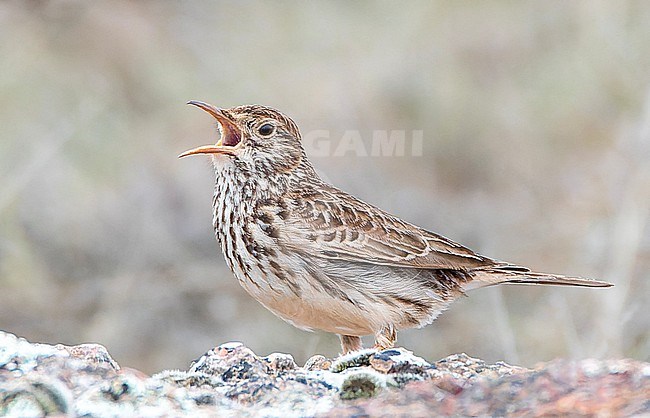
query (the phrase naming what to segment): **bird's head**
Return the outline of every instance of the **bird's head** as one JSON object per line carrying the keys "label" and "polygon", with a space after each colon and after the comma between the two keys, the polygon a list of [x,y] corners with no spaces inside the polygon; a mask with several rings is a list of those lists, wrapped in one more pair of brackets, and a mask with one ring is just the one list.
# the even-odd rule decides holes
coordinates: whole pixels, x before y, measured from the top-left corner
{"label": "bird's head", "polygon": [[293,120],[275,109],[258,105],[250,105],[240,106],[228,109],[221,109],[203,102],[191,101],[187,103],[198,107],[210,114],[216,119],[220,133],[220,137],[216,144],[197,147],[180,154],[179,158],[200,154],[208,154],[212,155],[216,167],[232,166],[234,170],[245,171],[248,175],[265,176],[287,174],[302,167],[310,167],[303,150],[299,129]]}

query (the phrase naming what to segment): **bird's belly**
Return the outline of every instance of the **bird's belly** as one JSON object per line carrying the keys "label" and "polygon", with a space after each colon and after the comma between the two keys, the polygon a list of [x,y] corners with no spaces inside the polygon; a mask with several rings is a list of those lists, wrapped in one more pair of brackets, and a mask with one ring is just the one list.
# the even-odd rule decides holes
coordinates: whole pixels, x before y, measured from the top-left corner
{"label": "bird's belly", "polygon": [[[354,303],[343,294],[328,293],[305,268],[306,261],[298,257],[288,256],[283,262],[284,274],[278,275],[266,257],[261,257],[257,260],[253,260],[252,255],[243,250],[239,254],[240,262],[229,256],[231,249],[223,245],[225,239],[222,243],[223,251],[230,268],[242,287],[255,299],[277,316],[299,328],[307,330],[317,329],[329,332],[347,335],[369,335],[379,331],[385,321],[377,322],[377,315],[369,315],[367,310]],[[236,248],[246,248],[241,242]],[[364,300],[361,304],[365,307],[369,302]],[[244,269],[242,265],[250,265],[250,269]],[[255,233],[256,227],[249,228]],[[266,243],[258,242],[260,246]]]}
{"label": "bird's belly", "polygon": [[267,250],[274,245],[256,225],[249,225],[248,229],[254,240],[252,244],[245,242],[244,237],[236,228],[235,243],[229,241],[227,231],[222,231],[220,239],[226,260],[235,276],[244,289],[255,299],[276,315],[297,327],[309,330],[317,329],[338,334],[358,336],[376,334],[389,326],[395,329],[418,327],[428,324],[450,303],[452,298],[443,297],[416,280],[418,271],[357,263],[305,257],[301,254],[285,252],[280,257]]}
{"label": "bird's belly", "polygon": [[[433,290],[421,288],[412,290],[416,295],[427,298],[421,300],[418,306],[407,303],[408,299],[415,296],[406,292],[402,286],[398,289],[389,289],[396,284],[380,274],[372,277],[376,280],[373,286],[366,285],[361,291],[350,286],[343,294],[327,291],[316,283],[311,276],[304,271],[300,271],[300,289],[298,294],[276,277],[270,277],[255,267],[248,278],[235,268],[234,272],[240,283],[249,294],[277,316],[299,328],[307,330],[317,329],[338,334],[359,336],[376,334],[389,325],[397,330],[423,326],[432,322],[439,313],[445,309],[452,300],[443,300]],[[362,275],[349,265],[350,270],[358,277]],[[353,281],[349,276],[341,279],[349,284]],[[398,299],[390,295],[402,295]]]}
{"label": "bird's belly", "polygon": [[279,294],[272,292],[260,292],[258,288],[253,289],[248,286],[244,286],[245,290],[259,302],[277,316],[289,323],[301,329],[310,331],[315,329],[345,335],[368,335],[373,334],[379,330],[378,324],[373,323],[372,318],[364,311],[347,301],[326,295],[303,295],[298,296],[290,292]]}

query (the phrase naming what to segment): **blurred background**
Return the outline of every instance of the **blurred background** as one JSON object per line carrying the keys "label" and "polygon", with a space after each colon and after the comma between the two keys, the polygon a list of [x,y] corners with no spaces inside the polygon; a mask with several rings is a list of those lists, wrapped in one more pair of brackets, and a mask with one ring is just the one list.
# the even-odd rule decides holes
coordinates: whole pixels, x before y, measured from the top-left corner
{"label": "blurred background", "polygon": [[375,130],[423,131],[422,155],[376,157],[320,155],[312,158],[321,174],[336,185],[407,220],[447,236],[485,254],[543,271],[590,277],[614,282],[617,287],[605,290],[515,286],[479,290],[455,304],[430,327],[400,333],[399,343],[432,361],[458,351],[490,361],[501,360],[527,366],[557,357],[630,357],[648,361],[650,352],[650,4],[646,2],[376,2],[159,2],[7,1],[0,3],[0,328],[37,342],[73,344],[96,341],[105,345],[120,364],[151,372],[167,368],[183,368],[208,349],[225,341],[240,340],[262,356],[277,351],[292,353],[300,364],[313,354],[336,355],[340,345],[335,335],[303,332],[279,320],[246,294],[227,269],[211,228],[213,175],[207,158],[176,159],[185,149],[216,141],[217,130],[210,116],[184,103],[193,98],[226,107],[255,102],[276,107],[293,117],[305,133],[326,130],[334,149],[345,131],[354,130],[369,148]]}

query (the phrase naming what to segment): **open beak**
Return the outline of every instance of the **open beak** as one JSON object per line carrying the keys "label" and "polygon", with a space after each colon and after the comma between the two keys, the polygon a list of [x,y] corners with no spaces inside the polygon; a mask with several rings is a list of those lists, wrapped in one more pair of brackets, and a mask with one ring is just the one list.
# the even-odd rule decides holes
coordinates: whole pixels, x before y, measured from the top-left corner
{"label": "open beak", "polygon": [[234,122],[224,114],[222,110],[204,102],[196,101],[189,101],[187,104],[199,107],[214,117],[221,127],[221,137],[215,145],[207,145],[198,147],[184,152],[177,157],[182,158],[187,156],[201,154],[227,154],[234,155],[234,151],[241,141],[241,132]]}

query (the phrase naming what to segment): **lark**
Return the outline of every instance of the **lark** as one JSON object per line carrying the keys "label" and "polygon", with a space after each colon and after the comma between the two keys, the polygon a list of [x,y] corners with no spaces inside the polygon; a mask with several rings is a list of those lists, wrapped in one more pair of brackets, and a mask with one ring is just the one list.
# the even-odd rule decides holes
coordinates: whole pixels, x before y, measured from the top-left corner
{"label": "lark", "polygon": [[211,155],[216,179],[213,202],[213,227],[227,264],[243,288],[255,299],[276,315],[297,327],[307,330],[317,329],[340,335],[343,353],[362,349],[361,336],[374,335],[376,349],[392,348],[395,343],[398,330],[428,325],[455,300],[471,290],[499,284],[561,285],[591,287],[611,287],[610,283],[582,278],[534,272],[527,268],[483,256],[445,237],[421,228],[334,187],[319,177],[303,149],[299,128],[292,119],[275,109],[258,105],[246,105],[223,110],[203,102],[189,101],[215,118],[220,132],[217,144],[202,146],[182,153],[179,157],[201,154]]}

